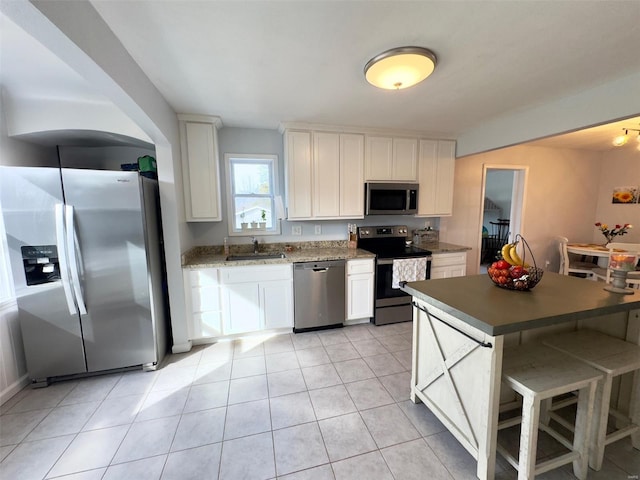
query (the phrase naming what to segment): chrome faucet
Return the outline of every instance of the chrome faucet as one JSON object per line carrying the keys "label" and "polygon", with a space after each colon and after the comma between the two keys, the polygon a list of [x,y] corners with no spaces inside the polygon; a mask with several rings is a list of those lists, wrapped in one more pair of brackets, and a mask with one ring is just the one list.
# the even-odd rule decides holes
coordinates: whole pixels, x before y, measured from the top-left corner
{"label": "chrome faucet", "polygon": [[252,239],[254,254],[260,253],[259,252],[259,246],[258,239],[254,236]]}

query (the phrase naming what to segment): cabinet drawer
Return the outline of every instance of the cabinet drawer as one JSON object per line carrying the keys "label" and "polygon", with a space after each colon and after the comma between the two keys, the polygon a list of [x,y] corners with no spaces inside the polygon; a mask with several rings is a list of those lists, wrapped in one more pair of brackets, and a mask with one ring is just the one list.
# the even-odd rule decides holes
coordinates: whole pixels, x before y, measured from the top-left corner
{"label": "cabinet drawer", "polygon": [[432,261],[432,268],[436,267],[454,265],[461,265],[466,264],[466,252],[456,252],[454,253],[434,254]]}
{"label": "cabinet drawer", "polygon": [[193,287],[216,285],[218,284],[218,268],[204,268],[202,269],[192,270],[188,272],[190,285]]}
{"label": "cabinet drawer", "polygon": [[292,264],[284,265],[249,266],[245,267],[233,267],[220,269],[220,279],[222,284],[249,283],[254,283],[266,281],[283,280],[292,280]]}
{"label": "cabinet drawer", "polygon": [[212,286],[201,287],[192,289],[192,312],[196,312],[215,311],[220,310],[220,297],[218,285],[210,285]]}
{"label": "cabinet drawer", "polygon": [[349,260],[347,263],[347,271],[348,275],[357,274],[370,273],[374,273],[374,263],[373,259],[368,259],[364,260]]}

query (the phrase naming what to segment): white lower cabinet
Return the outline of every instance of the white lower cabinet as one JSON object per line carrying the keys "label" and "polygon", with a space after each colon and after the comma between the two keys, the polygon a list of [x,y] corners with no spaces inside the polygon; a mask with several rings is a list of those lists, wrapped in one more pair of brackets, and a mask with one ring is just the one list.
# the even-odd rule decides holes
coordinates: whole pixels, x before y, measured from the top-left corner
{"label": "white lower cabinet", "polygon": [[218,268],[205,268],[201,269],[184,271],[185,291],[188,317],[190,321],[189,328],[190,339],[199,338],[217,337],[223,335],[222,322],[222,311],[219,288],[218,273]]}
{"label": "white lower cabinet", "polygon": [[432,279],[466,276],[466,252],[456,252],[454,253],[445,253],[433,254],[430,278]]}
{"label": "white lower cabinet", "polygon": [[293,301],[292,280],[274,281],[259,283],[260,301],[264,322],[264,328],[268,329],[283,328],[293,328]]}
{"label": "white lower cabinet", "polygon": [[191,319],[190,330],[191,339],[198,339],[245,333],[278,328],[293,328],[293,285],[292,264],[247,266],[185,270],[185,287],[188,314]]}
{"label": "white lower cabinet", "polygon": [[224,327],[224,334],[235,334],[260,330],[260,317],[259,284],[252,282],[226,285],[222,288],[223,302],[225,306]]}
{"label": "white lower cabinet", "polygon": [[374,290],[375,286],[374,279],[374,259],[362,259],[360,260],[349,260],[347,263],[347,320],[353,320],[373,317],[374,301]]}
{"label": "white lower cabinet", "polygon": [[245,266],[220,268],[220,278],[224,316],[223,331],[225,335],[244,333],[276,328],[293,328],[293,273],[291,264],[284,265]]}

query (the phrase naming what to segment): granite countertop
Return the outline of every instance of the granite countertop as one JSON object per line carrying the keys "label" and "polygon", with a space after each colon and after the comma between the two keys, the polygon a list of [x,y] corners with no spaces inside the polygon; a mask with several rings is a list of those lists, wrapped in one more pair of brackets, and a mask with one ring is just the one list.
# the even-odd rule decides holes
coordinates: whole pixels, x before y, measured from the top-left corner
{"label": "granite countertop", "polygon": [[[190,269],[213,267],[284,264],[316,261],[362,259],[375,258],[374,254],[365,250],[348,248],[346,241],[323,241],[319,242],[303,242],[295,244],[260,244],[260,253],[275,252],[281,252],[285,253],[285,258],[267,259],[259,259],[226,261],[226,256],[223,252],[223,246],[201,246],[193,248],[182,255],[182,267]],[[231,254],[244,254],[252,252],[252,245],[231,245]]]}
{"label": "granite countertop", "polygon": [[471,250],[471,247],[462,246],[443,242],[434,242],[430,243],[420,243],[415,245],[419,248],[422,248],[430,251],[434,254],[453,253]]}
{"label": "granite countertop", "polygon": [[476,275],[407,283],[402,289],[416,298],[443,310],[448,313],[485,333],[494,336],[576,320],[636,309],[640,308],[640,294],[624,295],[604,291],[602,283],[545,271],[542,281],[532,290],[521,292],[496,287],[487,275]]}

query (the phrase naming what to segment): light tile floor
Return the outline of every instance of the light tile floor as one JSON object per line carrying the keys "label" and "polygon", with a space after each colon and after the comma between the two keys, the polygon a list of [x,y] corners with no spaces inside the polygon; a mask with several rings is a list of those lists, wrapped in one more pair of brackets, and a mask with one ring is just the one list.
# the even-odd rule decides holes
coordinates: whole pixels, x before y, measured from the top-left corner
{"label": "light tile floor", "polygon": [[[475,461],[424,406],[409,401],[411,323],[378,327],[362,325],[315,333],[256,337],[195,347],[190,353],[170,356],[166,365],[156,372],[131,372],[57,383],[43,389],[25,389],[0,408],[0,478],[4,480],[35,480],[55,478],[70,480],[266,479],[308,480],[343,479],[373,480],[450,479],[464,480],[475,478]],[[640,454],[627,439],[608,446],[603,470],[589,473],[589,479],[637,479],[640,472]],[[516,479],[516,472],[499,458],[496,479],[503,480]],[[574,479],[569,467],[540,476],[544,479]],[[541,444],[541,455],[548,454],[551,447]],[[517,446],[517,431],[510,440]]]}

